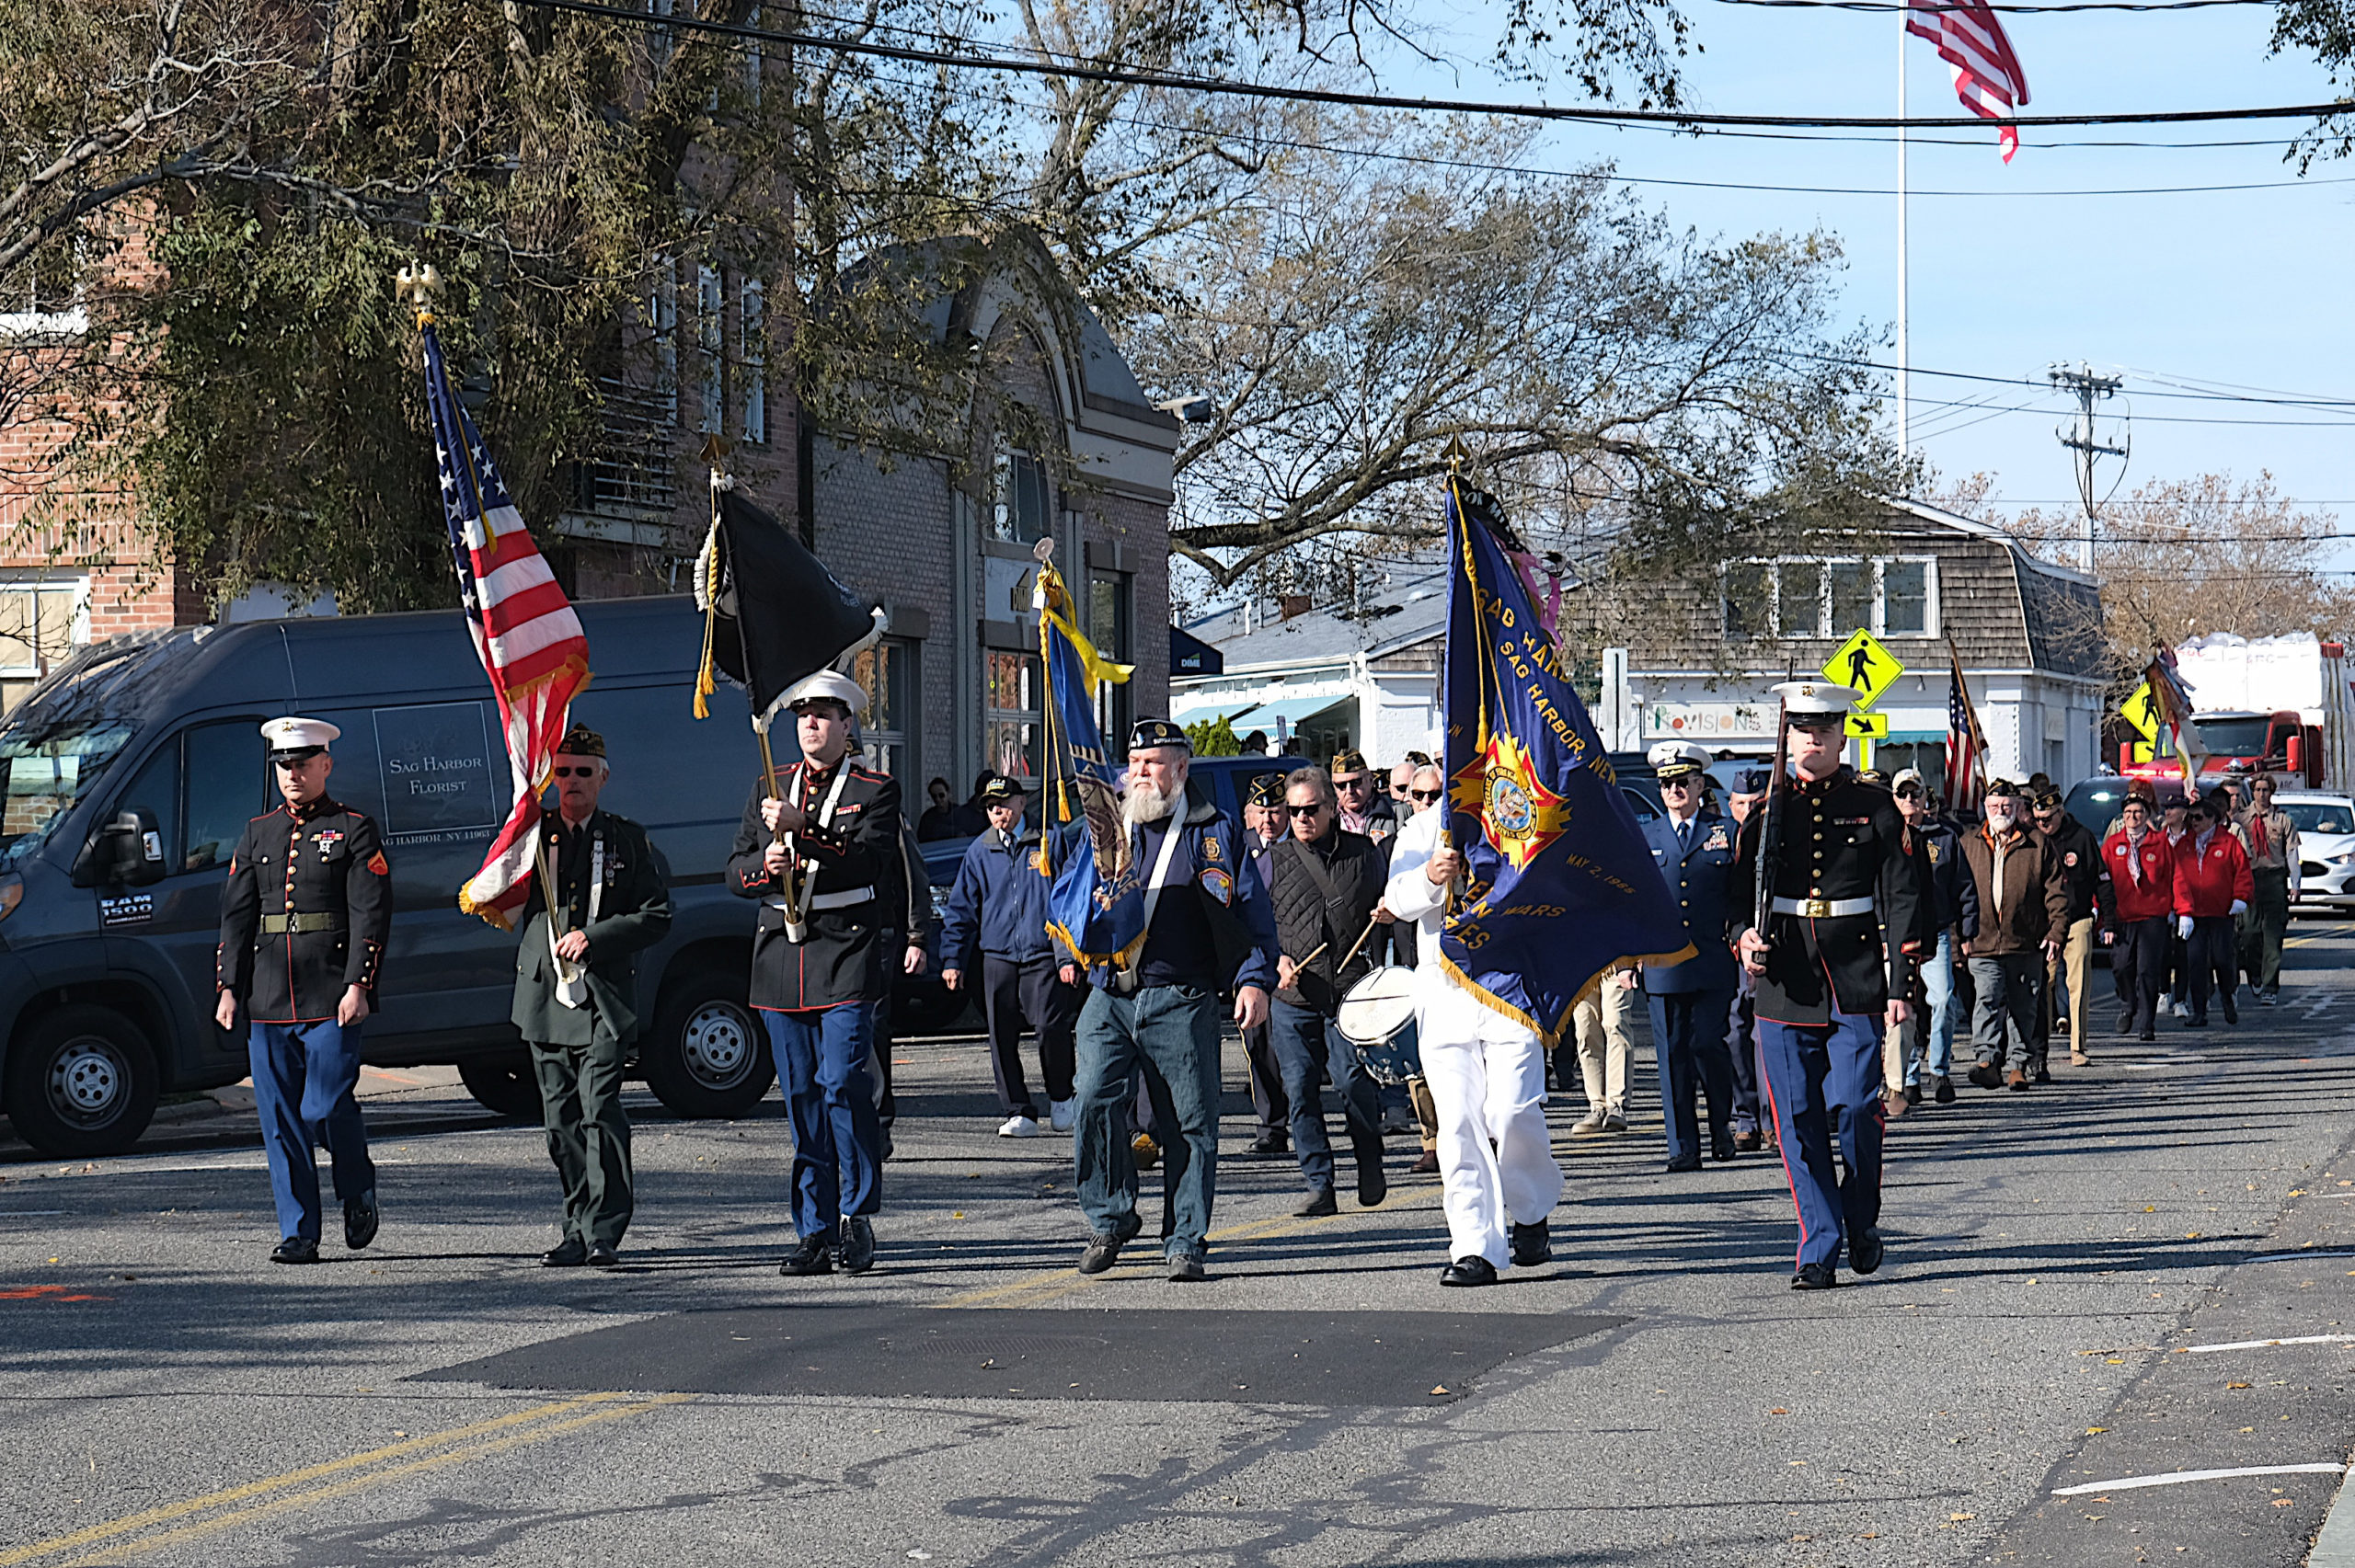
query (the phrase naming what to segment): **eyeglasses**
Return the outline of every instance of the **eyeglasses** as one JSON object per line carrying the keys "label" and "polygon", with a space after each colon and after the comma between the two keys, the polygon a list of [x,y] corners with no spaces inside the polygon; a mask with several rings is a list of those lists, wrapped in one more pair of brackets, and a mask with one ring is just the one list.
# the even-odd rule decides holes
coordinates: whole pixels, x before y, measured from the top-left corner
{"label": "eyeglasses", "polygon": [[1664,778],[1658,781],[1660,788],[1663,791],[1689,792],[1695,786],[1693,780],[1683,777]]}
{"label": "eyeglasses", "polygon": [[1322,814],[1327,808],[1320,803],[1314,803],[1306,805],[1293,805],[1283,808],[1292,815],[1313,818]]}
{"label": "eyeglasses", "polygon": [[1924,797],[1924,792],[1917,787],[1908,786],[1895,791],[1895,797],[1901,800],[1918,800]]}
{"label": "eyeglasses", "polygon": [[592,764],[584,766],[556,766],[551,769],[552,775],[559,779],[572,777],[589,778],[594,775],[597,770]]}
{"label": "eyeglasses", "polygon": [[1426,805],[1435,803],[1441,800],[1445,793],[1444,789],[1422,790],[1409,790],[1409,795],[1414,801]]}
{"label": "eyeglasses", "polygon": [[1368,788],[1368,780],[1362,776],[1337,779],[1332,782],[1338,790],[1359,791]]}

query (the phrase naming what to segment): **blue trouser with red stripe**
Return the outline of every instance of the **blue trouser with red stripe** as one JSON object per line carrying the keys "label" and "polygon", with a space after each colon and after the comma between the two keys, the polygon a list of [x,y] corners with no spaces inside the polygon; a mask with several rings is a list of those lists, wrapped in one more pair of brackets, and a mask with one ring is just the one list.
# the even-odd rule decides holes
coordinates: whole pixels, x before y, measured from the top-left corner
{"label": "blue trouser with red stripe", "polygon": [[[1828,1025],[1790,1024],[1760,1018],[1758,1025],[1766,1091],[1800,1225],[1796,1264],[1837,1264],[1844,1241],[1877,1225],[1879,1213],[1884,1117],[1880,1101],[1882,1027],[1878,1016],[1836,1013]],[[1844,1178],[1833,1170],[1833,1144],[1836,1139]]]}

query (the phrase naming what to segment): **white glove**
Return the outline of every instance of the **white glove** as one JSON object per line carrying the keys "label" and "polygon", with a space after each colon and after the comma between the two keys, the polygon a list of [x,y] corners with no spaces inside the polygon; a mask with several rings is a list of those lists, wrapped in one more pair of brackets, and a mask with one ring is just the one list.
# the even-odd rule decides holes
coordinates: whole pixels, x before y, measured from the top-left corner
{"label": "white glove", "polygon": [[2248,906],[2246,900],[2236,898],[2232,903],[2229,913],[2235,917],[2242,915],[2246,911]]}
{"label": "white glove", "polygon": [[2188,940],[2193,930],[2193,918],[2188,915],[2178,916],[2177,924],[2178,935]]}

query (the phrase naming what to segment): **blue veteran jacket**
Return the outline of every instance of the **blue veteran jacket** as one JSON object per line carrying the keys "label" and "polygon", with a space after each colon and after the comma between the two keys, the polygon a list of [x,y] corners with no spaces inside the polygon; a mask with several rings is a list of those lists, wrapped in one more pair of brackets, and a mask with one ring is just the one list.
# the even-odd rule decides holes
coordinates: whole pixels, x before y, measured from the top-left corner
{"label": "blue veteran jacket", "polygon": [[1033,862],[1040,841],[1037,830],[1021,829],[1012,843],[1004,843],[995,829],[987,829],[968,847],[947,900],[941,943],[943,967],[971,969],[979,954],[1018,963],[1049,956],[1053,950],[1046,931],[1048,880],[1038,873]]}
{"label": "blue veteran jacket", "polygon": [[[1169,886],[1189,883],[1200,900],[1215,953],[1212,972],[1202,977],[1210,989],[1223,990],[1255,985],[1272,996],[1276,989],[1277,943],[1271,898],[1268,887],[1250,860],[1246,841],[1257,836],[1242,830],[1189,783]],[[1116,990],[1110,966],[1100,964],[1090,967],[1088,979],[1098,989]],[[1141,854],[1141,830],[1131,827],[1132,853]]]}
{"label": "blue veteran jacket", "polygon": [[1730,897],[1737,859],[1734,823],[1715,809],[1705,807],[1691,822],[1689,850],[1680,849],[1676,826],[1666,814],[1645,821],[1644,838],[1670,891],[1676,898],[1697,956],[1672,966],[1644,966],[1645,990],[1655,995],[1737,989],[1740,971],[1728,944],[1739,930]]}

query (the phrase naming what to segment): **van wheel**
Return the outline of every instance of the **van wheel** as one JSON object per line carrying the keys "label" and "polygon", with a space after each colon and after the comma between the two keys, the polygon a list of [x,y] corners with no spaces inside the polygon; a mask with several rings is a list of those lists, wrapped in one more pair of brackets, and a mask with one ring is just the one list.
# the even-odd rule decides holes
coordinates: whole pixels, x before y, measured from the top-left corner
{"label": "van wheel", "polygon": [[18,1134],[45,1156],[70,1158],[118,1153],[130,1150],[149,1124],[157,1102],[159,1082],[154,1052],[144,1033],[124,1014],[105,1006],[78,1004],[58,1008],[40,1018],[12,1045],[6,1070],[6,1108]]}
{"label": "van wheel", "polygon": [[510,1058],[477,1058],[460,1062],[457,1067],[465,1089],[480,1104],[499,1115],[513,1118],[537,1120],[542,1116],[542,1104],[537,1082],[527,1060]]}
{"label": "van wheel", "polygon": [[765,1032],[748,1004],[748,979],[744,975],[707,969],[685,977],[664,995],[652,1028],[639,1045],[639,1063],[649,1089],[673,1114],[691,1118],[730,1118],[745,1115],[764,1096],[775,1075]]}

